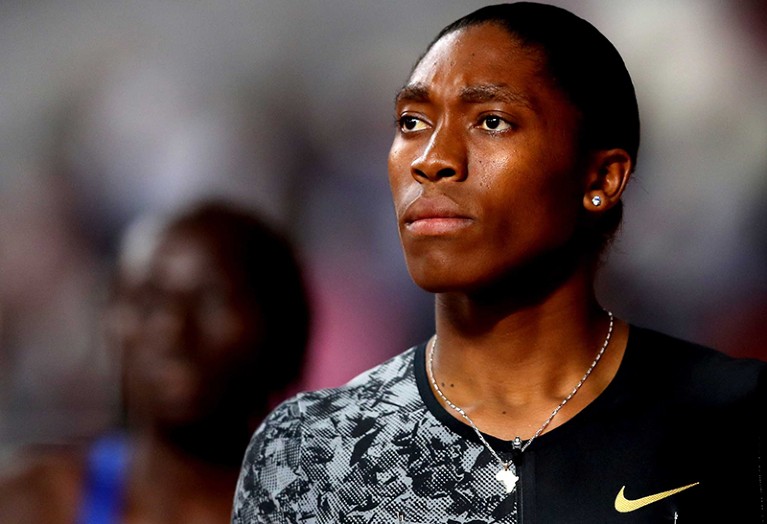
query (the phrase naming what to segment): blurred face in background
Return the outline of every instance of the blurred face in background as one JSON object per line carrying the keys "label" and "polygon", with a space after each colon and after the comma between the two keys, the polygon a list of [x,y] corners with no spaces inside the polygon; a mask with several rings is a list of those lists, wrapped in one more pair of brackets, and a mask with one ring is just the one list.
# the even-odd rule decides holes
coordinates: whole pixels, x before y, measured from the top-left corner
{"label": "blurred face in background", "polygon": [[255,357],[259,346],[261,331],[259,309],[255,299],[245,291],[243,269],[234,261],[228,260],[222,255],[214,238],[201,229],[171,229],[161,239],[150,261],[147,277],[138,290],[134,301],[139,319],[124,355],[126,398],[132,419],[150,420],[158,424],[181,425],[214,418],[218,415],[240,409],[234,416],[241,418],[249,415],[255,396],[243,404],[242,393],[252,380]]}

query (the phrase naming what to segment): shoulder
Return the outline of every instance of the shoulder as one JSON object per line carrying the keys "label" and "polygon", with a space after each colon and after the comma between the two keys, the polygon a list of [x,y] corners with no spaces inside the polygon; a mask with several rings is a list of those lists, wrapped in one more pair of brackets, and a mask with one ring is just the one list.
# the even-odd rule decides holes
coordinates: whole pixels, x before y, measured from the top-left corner
{"label": "shoulder", "polygon": [[280,449],[299,444],[303,435],[313,432],[337,421],[353,419],[358,416],[374,414],[378,416],[383,415],[390,410],[400,410],[413,402],[417,396],[417,389],[413,373],[413,356],[415,348],[412,348],[357,376],[343,386],[301,393],[285,401],[271,412],[254,434],[249,451],[250,454],[263,451],[275,441],[290,441],[290,444],[280,444]]}
{"label": "shoulder", "polygon": [[19,451],[7,464],[0,475],[0,522],[72,522],[77,509],[85,464],[85,456],[84,451],[74,446],[35,446]]}
{"label": "shoulder", "polygon": [[631,349],[634,354],[631,359],[633,371],[636,376],[643,376],[648,385],[676,385],[679,392],[697,399],[705,399],[707,403],[715,404],[719,403],[726,404],[733,402],[758,398],[762,393],[767,372],[767,363],[753,359],[734,358],[712,348],[684,340],[651,330],[632,326],[630,338]]}
{"label": "shoulder", "polygon": [[234,522],[289,522],[313,502],[307,499],[313,480],[321,468],[335,468],[348,443],[364,434],[390,414],[399,413],[417,404],[418,393],[413,373],[413,348],[358,376],[343,386],[298,394],[279,405],[256,430],[246,453],[235,497]]}
{"label": "shoulder", "polygon": [[415,348],[411,348],[379,365],[358,375],[343,386],[302,393],[295,400],[297,407],[304,415],[305,422],[310,423],[316,420],[343,413],[350,415],[356,412],[375,412],[381,414],[391,407],[402,408],[412,401],[416,389],[413,369]]}

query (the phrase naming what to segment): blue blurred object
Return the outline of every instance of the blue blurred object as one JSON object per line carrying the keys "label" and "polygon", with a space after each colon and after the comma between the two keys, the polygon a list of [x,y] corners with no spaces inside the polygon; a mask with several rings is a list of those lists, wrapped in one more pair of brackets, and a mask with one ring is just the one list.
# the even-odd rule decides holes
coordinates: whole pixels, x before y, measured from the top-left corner
{"label": "blue blurred object", "polygon": [[122,509],[127,473],[131,454],[126,436],[121,433],[114,433],[105,436],[94,442],[89,452],[82,504],[77,520],[77,524],[111,524],[119,522]]}

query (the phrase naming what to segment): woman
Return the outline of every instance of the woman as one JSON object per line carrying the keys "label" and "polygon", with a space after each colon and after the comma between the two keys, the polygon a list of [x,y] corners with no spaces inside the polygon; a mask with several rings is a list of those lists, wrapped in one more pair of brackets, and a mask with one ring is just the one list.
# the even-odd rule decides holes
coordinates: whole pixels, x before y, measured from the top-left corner
{"label": "woman", "polygon": [[176,217],[138,243],[127,242],[122,255],[116,291],[107,312],[111,345],[119,349],[126,420],[125,427],[86,446],[73,445],[48,454],[37,453],[17,477],[0,483],[0,523],[95,524],[126,523],[159,524],[216,524],[228,521],[241,460],[251,434],[285,389],[300,378],[309,329],[309,305],[299,264],[288,241],[257,216],[224,203],[205,202]]}
{"label": "woman", "polygon": [[277,409],[253,437],[240,478],[232,522],[517,523],[762,522],[763,505],[761,424],[764,418],[763,364],[730,359],[713,351],[630,325],[601,308],[592,289],[600,255],[620,222],[621,196],[636,163],[639,129],[636,99],[630,78],[617,51],[594,27],[561,8],[521,3],[483,8],[446,27],[421,57],[396,99],[397,131],[389,156],[389,176],[406,261],[414,282],[436,295],[436,334],[431,340],[367,372],[341,388],[300,395]]}

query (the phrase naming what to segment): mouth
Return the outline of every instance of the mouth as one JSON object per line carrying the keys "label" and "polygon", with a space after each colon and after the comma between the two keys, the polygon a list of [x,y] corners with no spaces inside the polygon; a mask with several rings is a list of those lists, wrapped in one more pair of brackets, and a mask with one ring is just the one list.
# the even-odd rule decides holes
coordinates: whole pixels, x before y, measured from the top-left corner
{"label": "mouth", "polygon": [[425,199],[419,198],[408,206],[402,220],[405,229],[408,233],[419,236],[433,236],[446,235],[457,232],[471,225],[474,220],[464,212],[453,202],[445,198],[435,198]]}

